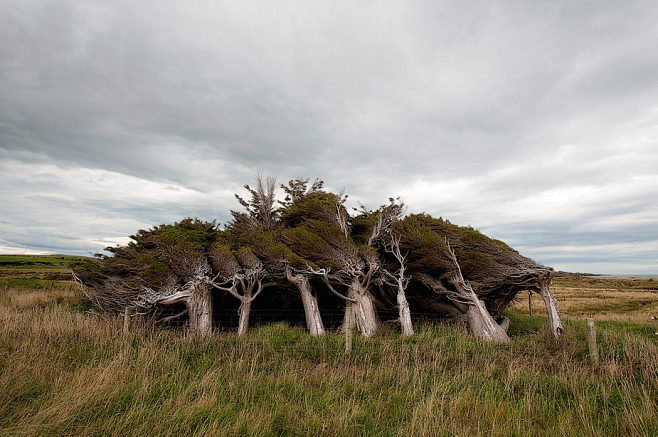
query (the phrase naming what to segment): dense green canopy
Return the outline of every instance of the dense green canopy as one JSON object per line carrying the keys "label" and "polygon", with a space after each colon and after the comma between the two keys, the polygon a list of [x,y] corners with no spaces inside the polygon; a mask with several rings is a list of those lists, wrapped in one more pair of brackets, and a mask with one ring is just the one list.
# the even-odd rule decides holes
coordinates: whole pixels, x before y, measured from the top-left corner
{"label": "dense green canopy", "polygon": [[[404,202],[393,198],[376,210],[361,209],[352,217],[344,207],[347,196],[325,191],[319,179],[309,185],[309,179],[298,179],[281,186],[286,196],[277,206],[274,179],[258,176],[255,189],[245,186],[251,197],[246,200],[236,195],[244,211],[231,211],[233,218],[222,231],[216,223],[187,218],[172,225],[165,224],[138,231],[127,245],[106,248],[110,255],[98,255],[91,261],[75,268],[75,272],[93,303],[101,310],[118,313],[130,306],[137,306],[142,312],[157,316],[163,305],[173,302],[172,296],[205,287],[212,293],[222,295],[229,291],[246,305],[244,296],[234,293],[238,283],[256,279],[259,288],[266,282],[281,293],[289,294],[293,283],[302,293],[311,286],[318,311],[328,300],[327,287],[350,302],[377,306],[380,311],[396,308],[395,293],[403,293],[408,283],[412,308],[426,316],[431,311],[438,317],[452,317],[465,311],[470,304],[456,278],[461,277],[468,290],[470,286],[493,315],[499,314],[521,289],[544,290],[552,275],[552,270],[524,257],[501,241],[490,238],[470,227],[462,227],[424,213],[405,215]],[[406,275],[399,278],[397,292],[389,286],[396,270]],[[336,292],[335,288],[343,287],[344,292]],[[306,288],[299,288],[303,278]]]}

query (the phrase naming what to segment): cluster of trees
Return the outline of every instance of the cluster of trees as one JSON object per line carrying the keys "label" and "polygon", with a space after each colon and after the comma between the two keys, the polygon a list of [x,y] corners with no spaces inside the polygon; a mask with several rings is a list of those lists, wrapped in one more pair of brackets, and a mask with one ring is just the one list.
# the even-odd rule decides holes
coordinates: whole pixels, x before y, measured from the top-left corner
{"label": "cluster of trees", "polygon": [[[74,268],[74,275],[98,310],[121,314],[128,306],[161,322],[187,316],[191,333],[205,338],[213,333],[213,296],[230,295],[239,302],[239,335],[247,333],[252,302],[269,286],[283,295],[301,300],[308,329],[312,335],[323,335],[326,329],[322,318],[323,302],[333,295],[352,306],[355,325],[365,337],[374,336],[381,324],[377,311],[397,309],[403,335],[413,335],[413,312],[427,313],[467,323],[473,335],[488,340],[507,341],[508,320],[500,316],[502,311],[521,290],[533,290],[541,295],[547,307],[552,332],[557,338],[562,330],[557,304],[549,288],[553,270],[522,256],[503,242],[489,238],[470,227],[459,227],[446,220],[423,214],[405,215],[405,206],[398,197],[372,211],[362,206],[352,215],[345,209],[346,194],[326,191],[321,180],[298,179],[281,186],[285,193],[285,200],[276,202],[276,178],[258,175],[255,187],[245,186],[250,196],[246,199],[236,195],[244,210],[231,212],[233,219],[221,230],[217,223],[188,218],[172,225],[165,224],[137,232],[126,246],[107,247],[110,256],[99,254],[92,260]],[[172,315],[162,310],[167,306],[185,304],[185,311]]]}

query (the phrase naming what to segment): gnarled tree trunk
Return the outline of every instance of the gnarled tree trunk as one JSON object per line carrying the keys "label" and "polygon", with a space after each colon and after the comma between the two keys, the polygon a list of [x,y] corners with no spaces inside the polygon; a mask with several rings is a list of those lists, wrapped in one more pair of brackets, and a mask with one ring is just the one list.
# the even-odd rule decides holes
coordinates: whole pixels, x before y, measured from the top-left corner
{"label": "gnarled tree trunk", "polygon": [[238,328],[237,332],[238,336],[243,336],[247,334],[249,323],[250,313],[252,300],[250,295],[247,297],[241,297],[241,304],[238,311],[239,319]]}
{"label": "gnarled tree trunk", "polygon": [[474,305],[469,305],[467,316],[471,333],[477,338],[490,341],[509,342],[510,340],[506,332],[504,325],[500,325],[491,317],[482,301],[475,297]]}
{"label": "gnarled tree trunk", "polygon": [[456,288],[464,302],[468,302],[466,316],[471,334],[477,338],[490,341],[507,342],[510,340],[503,326],[499,325],[488,312],[485,305],[478,297],[470,285],[463,278],[459,269],[451,281]]}
{"label": "gnarled tree trunk", "polygon": [[449,255],[455,266],[455,270],[453,275],[451,281],[457,290],[458,299],[469,305],[466,314],[471,334],[477,338],[490,341],[506,342],[510,341],[505,329],[495,321],[486,308],[485,304],[478,297],[470,284],[464,278],[454,251],[450,247],[449,243],[446,239],[446,244],[448,247]]}
{"label": "gnarled tree trunk", "polygon": [[538,292],[541,296],[545,304],[547,311],[551,333],[556,339],[559,338],[564,329],[562,324],[558,307],[557,301],[550,288],[551,276],[541,278],[539,282],[539,288]]}
{"label": "gnarled tree trunk", "polygon": [[406,294],[402,284],[398,284],[397,302],[399,310],[399,315],[401,326],[403,336],[413,335],[414,333],[413,327],[411,319],[411,314],[409,304],[406,298]]}
{"label": "gnarled tree trunk", "polygon": [[211,289],[207,283],[199,281],[195,281],[187,289],[181,290],[169,295],[159,296],[153,291],[149,294],[154,294],[158,297],[142,302],[137,306],[141,306],[157,304],[162,305],[171,305],[181,303],[185,303],[189,319],[189,331],[192,336],[197,336],[205,338],[211,336],[213,329],[212,324],[213,318]]}
{"label": "gnarled tree trunk", "polygon": [[353,312],[355,321],[357,326],[364,337],[373,337],[377,331],[379,325],[379,321],[374,304],[374,298],[368,289],[362,285],[356,277],[349,285],[348,297],[354,299],[355,303]]}
{"label": "gnarled tree trunk", "polygon": [[[341,280],[337,280],[340,284],[349,286],[347,296],[341,294],[336,291],[328,277],[328,270],[324,269],[314,269],[309,266],[308,271],[313,274],[321,276],[323,280],[331,292],[347,302],[351,303],[353,309],[352,313],[353,320],[359,329],[363,336],[368,337],[374,336],[379,326],[379,321],[374,304],[374,297],[370,292],[367,286],[354,275],[347,284]],[[339,330],[344,333],[346,325],[346,319],[344,319],[343,324]],[[365,275],[364,283],[369,283],[369,276]]]}
{"label": "gnarled tree trunk", "polygon": [[189,328],[191,335],[198,336],[205,338],[211,336],[213,329],[212,322],[213,318],[212,303],[212,294],[210,288],[207,284],[196,284],[191,287],[191,294],[185,301],[189,317]]}
{"label": "gnarled tree trunk", "polygon": [[310,283],[307,277],[303,275],[293,275],[291,271],[287,269],[286,274],[288,281],[295,285],[300,293],[304,309],[307,327],[311,336],[317,336],[326,334],[324,328],[318,305],[317,299],[313,294]]}

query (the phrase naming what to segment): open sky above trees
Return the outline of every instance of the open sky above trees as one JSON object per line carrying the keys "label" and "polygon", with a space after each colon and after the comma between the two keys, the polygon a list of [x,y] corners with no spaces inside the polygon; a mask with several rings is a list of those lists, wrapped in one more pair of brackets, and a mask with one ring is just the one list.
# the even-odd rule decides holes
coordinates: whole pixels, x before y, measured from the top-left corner
{"label": "open sky above trees", "polygon": [[173,2],[0,0],[0,253],[63,253],[84,255],[127,240],[137,230],[190,217],[225,222],[239,205],[234,197],[260,171],[277,175],[281,184],[298,177],[322,178],[331,191],[345,190],[353,207],[359,201],[372,208],[400,195],[412,213],[424,211],[506,242],[524,255],[560,270],[618,274],[658,273],[658,50],[658,5],[654,1],[316,2]]}

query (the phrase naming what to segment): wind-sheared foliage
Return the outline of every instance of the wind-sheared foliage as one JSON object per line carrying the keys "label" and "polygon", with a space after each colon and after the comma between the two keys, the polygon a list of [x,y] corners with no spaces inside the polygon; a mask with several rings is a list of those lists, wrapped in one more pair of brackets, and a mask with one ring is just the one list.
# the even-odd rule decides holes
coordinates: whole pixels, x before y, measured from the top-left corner
{"label": "wind-sheared foliage", "polygon": [[[137,306],[145,313],[156,314],[162,306],[174,301],[171,296],[188,296],[200,288],[211,290],[212,294],[232,294],[242,300],[241,315],[250,308],[245,302],[256,297],[265,284],[288,294],[296,287],[302,295],[307,316],[312,313],[319,319],[319,310],[327,300],[326,290],[358,306],[366,316],[360,323],[373,331],[379,323],[375,309],[386,310],[409,305],[404,297],[408,285],[413,300],[411,307],[424,313],[433,312],[439,317],[452,317],[467,310],[481,299],[493,315],[499,314],[521,290],[534,290],[546,294],[553,270],[524,257],[501,241],[490,238],[470,227],[462,227],[424,213],[405,215],[406,207],[401,199],[393,198],[373,211],[361,206],[352,217],[345,208],[346,194],[325,191],[322,180],[296,179],[282,186],[285,199],[277,202],[275,177],[258,175],[254,189],[247,185],[248,198],[236,197],[244,210],[231,212],[233,218],[222,231],[216,223],[187,218],[172,225],[165,224],[138,231],[127,245],[106,248],[111,255],[99,255],[89,262],[73,268],[93,303],[101,310],[118,313],[130,306]],[[247,294],[239,294],[239,283]],[[203,298],[210,302],[211,294]]]}
{"label": "wind-sheared foliage", "polygon": [[243,187],[251,194],[251,200],[246,200],[237,194],[235,196],[238,201],[244,208],[246,212],[234,211],[230,211],[234,218],[231,226],[235,228],[241,228],[246,230],[261,229],[269,229],[275,226],[278,219],[277,215],[279,211],[275,208],[276,200],[276,178],[272,176],[265,177],[259,174],[256,180],[256,185],[253,190],[248,184]]}
{"label": "wind-sheared foliage", "polygon": [[196,219],[187,218],[172,225],[158,225],[149,230],[139,230],[127,245],[105,248],[112,256],[99,254],[93,259],[74,267],[74,273],[86,287],[87,293],[91,301],[103,311],[121,313],[127,307],[134,306],[153,290],[159,290],[164,296],[173,294],[196,276],[205,266],[209,250],[220,237],[221,233],[215,222],[206,222]]}
{"label": "wind-sheared foliage", "polygon": [[335,224],[340,227],[342,222],[346,222],[350,217],[345,208],[344,204],[347,198],[343,193],[336,194],[323,191],[321,181],[316,183],[310,188],[306,188],[305,183],[300,183],[294,184],[292,180],[291,183],[295,188],[281,186],[287,189],[290,194],[286,197],[286,201],[282,203],[281,218],[281,223],[287,228],[296,226],[308,220],[315,220]]}
{"label": "wind-sheared foliage", "polygon": [[400,243],[402,252],[408,254],[408,265],[410,270],[420,273],[431,274],[439,277],[447,271],[454,269],[454,266],[447,256],[448,250],[446,242],[442,236],[433,231],[430,223],[435,220],[426,214],[409,215],[403,220],[396,223],[393,228],[393,232],[400,236]]}

